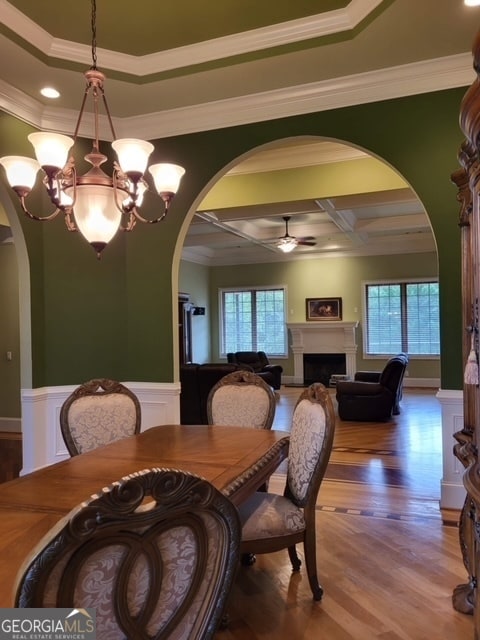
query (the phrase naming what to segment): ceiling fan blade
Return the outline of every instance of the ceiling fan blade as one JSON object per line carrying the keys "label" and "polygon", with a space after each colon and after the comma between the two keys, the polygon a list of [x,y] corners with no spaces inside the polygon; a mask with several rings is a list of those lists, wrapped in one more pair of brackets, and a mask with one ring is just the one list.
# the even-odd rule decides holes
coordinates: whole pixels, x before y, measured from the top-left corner
{"label": "ceiling fan blade", "polygon": [[293,236],[289,234],[288,223],[290,216],[284,216],[283,219],[285,223],[285,234],[280,237],[262,240],[262,244],[276,244],[277,247],[283,244],[286,244],[289,240],[297,246],[301,245],[304,246],[316,246],[315,237],[311,236],[299,237]]}
{"label": "ceiling fan blade", "polygon": [[281,237],[270,238],[262,240],[261,241],[262,244],[274,244],[279,242],[285,238],[285,236],[281,236]]}

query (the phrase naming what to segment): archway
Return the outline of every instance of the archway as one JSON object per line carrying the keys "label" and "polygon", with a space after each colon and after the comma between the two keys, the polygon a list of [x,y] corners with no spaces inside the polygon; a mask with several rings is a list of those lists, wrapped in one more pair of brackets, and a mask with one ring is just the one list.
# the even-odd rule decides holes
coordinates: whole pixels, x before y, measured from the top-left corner
{"label": "archway", "polygon": [[[218,324],[211,314],[215,312],[215,303],[202,288],[198,269],[242,266],[243,275],[254,265],[276,265],[285,271],[285,266],[295,260],[304,265],[309,261],[330,259],[329,268],[343,259],[382,262],[381,256],[388,256],[389,267],[382,279],[398,277],[402,256],[409,255],[407,277],[438,277],[436,244],[425,208],[411,187],[395,169],[369,152],[341,140],[308,136],[300,136],[276,141],[254,149],[235,160],[211,181],[197,199],[196,214],[189,219],[190,224],[183,245],[184,266],[190,259],[195,266],[195,284],[191,287],[201,297],[193,303],[205,306],[211,313],[194,321],[193,335],[200,326],[204,336],[209,322],[211,335],[218,334]],[[306,297],[339,294],[323,283],[321,289],[307,291],[301,275],[294,292],[289,292],[290,302],[288,321],[300,322],[305,320],[305,301]],[[290,234],[315,238],[315,246],[300,246],[288,255],[282,254],[272,241],[284,234],[284,215],[290,216]],[[430,359],[423,362],[415,361],[410,374],[412,378],[439,385],[440,363]],[[362,299],[359,291],[349,291],[344,299],[344,319],[361,320]],[[213,341],[206,356],[204,349],[199,358],[218,360],[222,356]],[[362,362],[360,334],[358,368],[369,368],[368,363]],[[337,280],[340,269],[336,268],[329,280]],[[391,255],[399,256],[392,270]],[[378,264],[375,277],[380,278],[381,268]],[[267,267],[261,267],[257,272],[267,271]]]}
{"label": "archway", "polygon": [[[399,265],[406,264],[405,277],[438,277],[438,259],[435,239],[425,207],[407,181],[385,161],[344,141],[309,137],[301,137],[278,141],[253,149],[226,166],[200,194],[184,228],[184,237],[177,248],[179,264],[181,248],[186,258],[178,272],[182,291],[189,290],[187,282],[190,277],[196,297],[194,303],[207,307],[207,314],[193,321],[193,338],[198,329],[212,337],[204,362],[223,360],[217,344],[219,335],[218,298],[214,290],[221,283],[218,275],[208,276],[208,284],[202,284],[201,269],[218,274],[222,269],[231,276],[221,282],[231,284],[253,284],[256,277],[261,285],[276,271],[278,280],[289,285],[288,321],[305,322],[306,279],[314,280],[315,269],[322,274],[329,270],[328,277],[317,276],[315,295],[335,295],[342,282],[340,263],[353,260],[363,264],[361,272],[344,296],[344,318],[361,320],[361,299],[360,281],[373,273],[375,278],[399,278],[402,274]],[[283,235],[283,215],[291,215],[290,231],[293,235],[314,236],[316,247],[300,247],[287,256],[271,250],[268,240]],[[411,361],[409,382],[420,385],[440,387],[440,361],[429,358],[424,361]],[[302,158],[307,176],[328,175],[332,181],[316,191],[303,180],[301,168],[294,163],[298,157]],[[305,158],[305,151],[325,144],[330,157],[311,164]],[[361,332],[357,345],[357,368],[374,368],[371,361],[364,366]],[[270,186],[276,184],[273,197],[268,201],[268,185],[263,190],[260,181],[265,175]],[[342,168],[357,172],[351,179],[338,180]],[[281,361],[288,378],[293,376],[293,362]],[[256,199],[249,200],[249,176],[256,187]],[[295,187],[290,197],[284,196],[284,189],[293,182]],[[276,171],[285,184],[279,186],[271,176]],[[199,258],[192,269],[187,268],[188,257]],[[329,245],[319,239],[324,228]],[[334,244],[334,235],[342,237],[343,243]],[[200,260],[210,253],[211,265]],[[382,273],[382,261],[389,269]],[[192,222],[196,212],[200,222]],[[335,234],[331,234],[332,224],[337,228]],[[199,228],[200,224],[205,226],[204,233]],[[233,194],[229,203],[228,190]],[[203,246],[206,252],[194,248]],[[240,190],[233,186],[237,180]]]}

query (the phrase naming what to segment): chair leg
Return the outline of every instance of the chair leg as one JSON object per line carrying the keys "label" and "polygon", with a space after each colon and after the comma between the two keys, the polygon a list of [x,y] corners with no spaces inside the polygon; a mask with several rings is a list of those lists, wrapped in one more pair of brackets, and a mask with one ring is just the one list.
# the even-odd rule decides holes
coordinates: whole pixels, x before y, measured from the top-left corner
{"label": "chair leg", "polygon": [[299,571],[301,566],[301,561],[297,554],[295,545],[288,547],[288,552],[291,563],[294,571]]}
{"label": "chair leg", "polygon": [[306,532],[304,543],[304,549],[306,568],[310,586],[315,601],[321,601],[323,594],[323,589],[318,582],[316,558],[316,547],[315,532],[310,535]]}

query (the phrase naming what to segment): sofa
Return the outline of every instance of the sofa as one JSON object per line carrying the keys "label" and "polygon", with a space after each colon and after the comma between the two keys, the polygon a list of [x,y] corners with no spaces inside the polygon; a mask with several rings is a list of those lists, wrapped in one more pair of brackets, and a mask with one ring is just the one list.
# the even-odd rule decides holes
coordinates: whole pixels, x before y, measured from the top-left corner
{"label": "sofa", "polygon": [[270,363],[266,354],[264,351],[240,351],[233,353],[227,353],[227,362],[239,365],[241,368],[252,371],[258,375],[270,386],[277,391],[281,389],[281,376],[284,368],[280,365]]}
{"label": "sofa", "polygon": [[392,416],[400,413],[400,402],[402,397],[403,381],[408,362],[408,356],[404,353],[400,353],[389,359],[384,368],[381,372],[369,371],[358,371],[354,377],[354,381],[338,381],[336,387],[336,397],[338,404],[338,413],[341,420],[358,421],[388,421]]}
{"label": "sofa", "polygon": [[180,381],[181,385],[180,402],[180,416],[181,424],[208,424],[207,413],[207,401],[210,390],[219,380],[229,373],[241,369],[240,365],[225,363],[208,363],[202,364],[190,363],[188,364],[182,364],[180,368]]}

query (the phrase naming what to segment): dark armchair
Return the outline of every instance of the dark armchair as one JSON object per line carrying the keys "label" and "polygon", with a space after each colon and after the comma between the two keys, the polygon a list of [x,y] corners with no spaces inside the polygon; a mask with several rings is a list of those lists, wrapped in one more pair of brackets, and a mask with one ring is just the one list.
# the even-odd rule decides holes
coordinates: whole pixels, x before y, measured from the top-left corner
{"label": "dark armchair", "polygon": [[279,390],[281,386],[281,375],[283,371],[283,367],[279,365],[270,364],[267,355],[262,351],[255,352],[253,351],[240,351],[233,353],[227,353],[227,359],[228,363],[236,364],[245,369],[252,371],[258,375],[270,386],[275,390]]}
{"label": "dark armchair", "polygon": [[362,421],[385,421],[400,413],[400,402],[402,395],[403,380],[408,362],[408,355],[401,353],[389,360],[381,372],[367,371],[356,372],[354,381],[338,381],[336,387],[336,396],[338,403],[338,413],[341,420]]}

